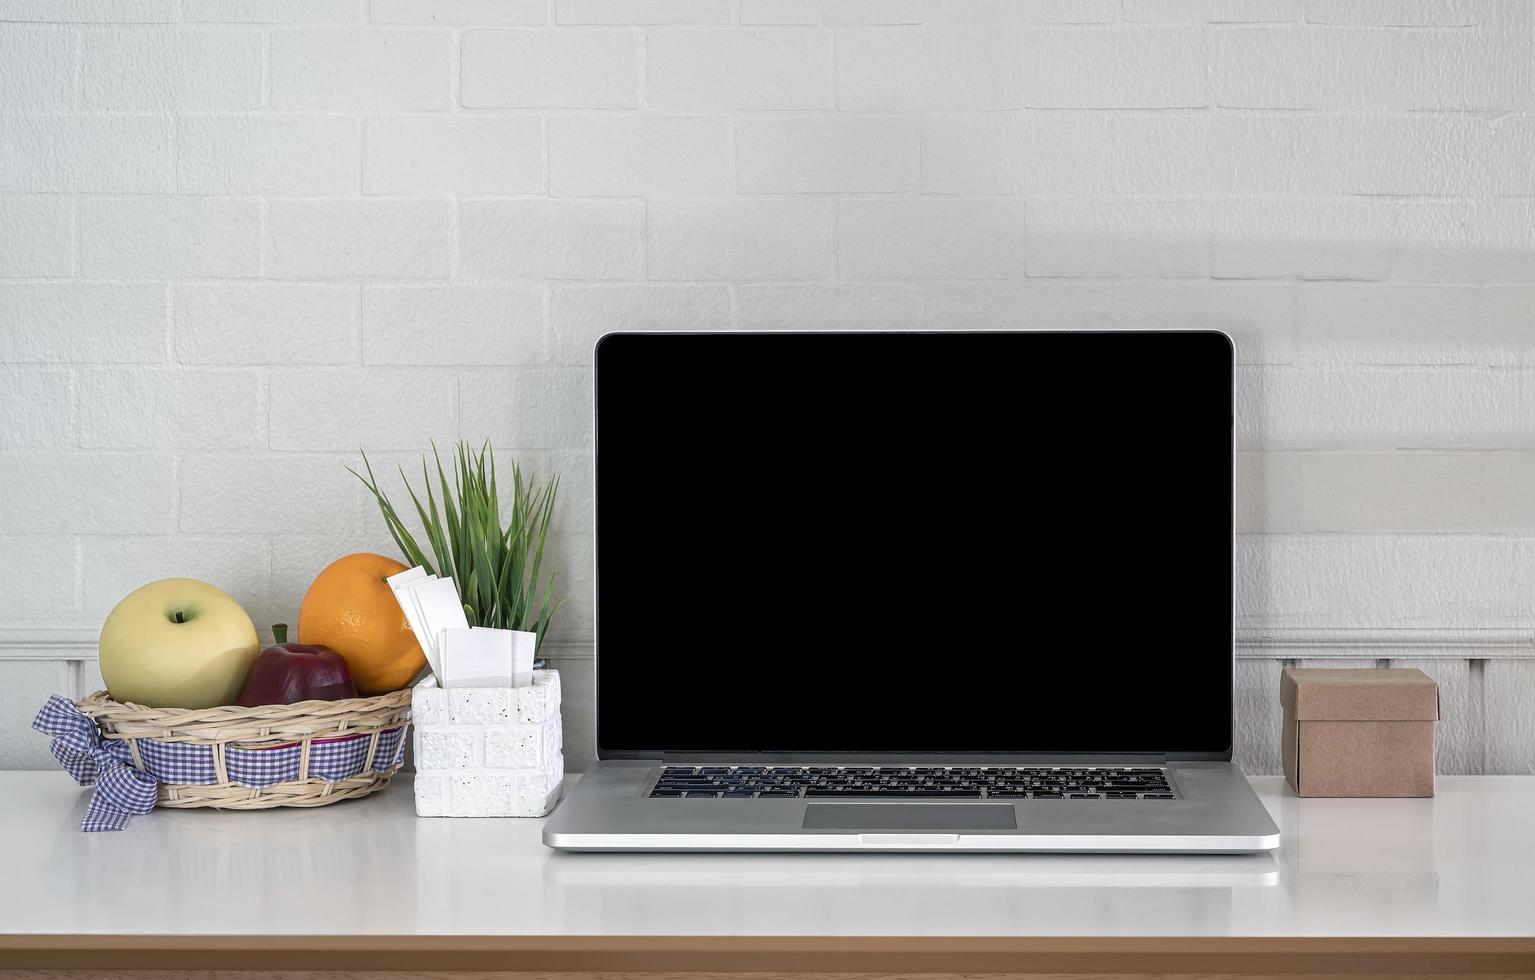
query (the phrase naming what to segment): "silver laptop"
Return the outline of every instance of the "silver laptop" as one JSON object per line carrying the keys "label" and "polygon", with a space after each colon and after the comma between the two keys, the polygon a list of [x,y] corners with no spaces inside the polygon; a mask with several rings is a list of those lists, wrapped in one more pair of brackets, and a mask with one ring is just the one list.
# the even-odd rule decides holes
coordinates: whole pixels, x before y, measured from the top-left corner
{"label": "silver laptop", "polygon": [[1112,332],[611,334],[596,347],[597,762],[546,824],[545,843],[566,850],[1248,852],[1277,848],[1279,831],[1233,761],[1233,350],[1228,336],[1214,331]]}

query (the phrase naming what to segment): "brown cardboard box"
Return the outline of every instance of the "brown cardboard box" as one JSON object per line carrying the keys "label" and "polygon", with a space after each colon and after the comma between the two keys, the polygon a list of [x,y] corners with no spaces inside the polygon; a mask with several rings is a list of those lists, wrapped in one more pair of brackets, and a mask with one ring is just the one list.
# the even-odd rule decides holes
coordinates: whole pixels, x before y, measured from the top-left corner
{"label": "brown cardboard box", "polygon": [[1291,787],[1302,797],[1428,797],[1434,795],[1434,738],[1439,709],[1437,683],[1418,669],[1288,669],[1282,671],[1280,698],[1284,713],[1282,743],[1284,772]]}

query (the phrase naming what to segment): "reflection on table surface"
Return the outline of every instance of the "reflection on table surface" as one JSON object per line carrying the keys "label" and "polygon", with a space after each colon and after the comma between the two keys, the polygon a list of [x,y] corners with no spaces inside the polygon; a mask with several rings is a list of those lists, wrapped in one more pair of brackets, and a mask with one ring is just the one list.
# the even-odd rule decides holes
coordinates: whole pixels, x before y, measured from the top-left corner
{"label": "reflection on table surface", "polygon": [[1279,867],[1270,855],[1205,856],[1021,855],[1000,859],[993,855],[821,855],[808,862],[795,855],[662,855],[559,854],[544,864],[545,895],[556,896],[573,931],[606,932],[623,923],[642,924],[640,931],[663,933],[689,930],[705,920],[716,925],[715,932],[797,933],[817,924],[836,934],[922,933],[954,934],[1082,931],[1082,924],[1127,919],[1155,932],[1222,929],[1230,921],[1231,889],[1272,887],[1279,883]]}
{"label": "reflection on table surface", "polygon": [[1443,780],[1437,800],[1298,800],[1276,779],[1254,780],[1285,836],[1277,855],[1225,855],[565,854],[542,847],[540,820],[415,819],[408,783],[375,797],[310,811],[161,811],[136,819],[125,833],[82,835],[76,829],[86,796],[60,773],[0,774],[11,886],[0,892],[0,921],[7,932],[274,934],[619,934],[1000,935],[1530,935],[1535,932],[1535,838],[1535,779],[1476,777]]}

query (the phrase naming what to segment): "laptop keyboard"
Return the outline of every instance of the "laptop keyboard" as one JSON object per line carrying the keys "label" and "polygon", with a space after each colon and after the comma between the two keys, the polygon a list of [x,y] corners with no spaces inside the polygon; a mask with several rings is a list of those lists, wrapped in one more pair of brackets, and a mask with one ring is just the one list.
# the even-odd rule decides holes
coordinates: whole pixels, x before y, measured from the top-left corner
{"label": "laptop keyboard", "polygon": [[1092,767],[919,767],[669,766],[660,771],[649,798],[808,798],[861,799],[1072,799],[1171,800],[1176,798],[1163,770],[1156,768]]}

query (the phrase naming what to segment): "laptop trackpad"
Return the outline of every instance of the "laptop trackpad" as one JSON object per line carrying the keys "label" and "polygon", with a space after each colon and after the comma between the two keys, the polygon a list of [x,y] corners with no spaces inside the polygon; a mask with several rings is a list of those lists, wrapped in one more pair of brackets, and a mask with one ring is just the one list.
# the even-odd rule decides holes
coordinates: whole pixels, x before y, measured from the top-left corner
{"label": "laptop trackpad", "polygon": [[1017,829],[1013,805],[983,804],[915,804],[878,802],[863,804],[808,804],[802,828],[820,830],[893,831],[952,831]]}

